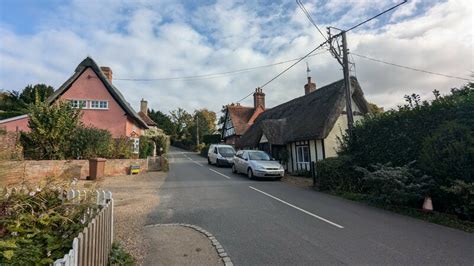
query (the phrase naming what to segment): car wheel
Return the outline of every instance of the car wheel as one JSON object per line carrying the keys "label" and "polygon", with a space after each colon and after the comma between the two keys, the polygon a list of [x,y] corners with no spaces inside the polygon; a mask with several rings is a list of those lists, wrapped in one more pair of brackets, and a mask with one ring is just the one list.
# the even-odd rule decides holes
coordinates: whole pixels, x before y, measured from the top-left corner
{"label": "car wheel", "polygon": [[212,164],[210,158],[208,156],[207,160],[209,165],[211,165]]}
{"label": "car wheel", "polygon": [[247,172],[247,176],[249,179],[253,179],[254,177],[253,172],[251,168],[249,168]]}
{"label": "car wheel", "polygon": [[218,158],[217,160],[216,158],[216,166],[218,167],[222,166],[221,165]]}
{"label": "car wheel", "polygon": [[232,164],[232,173],[236,174],[237,172],[237,168],[236,170],[235,164]]}

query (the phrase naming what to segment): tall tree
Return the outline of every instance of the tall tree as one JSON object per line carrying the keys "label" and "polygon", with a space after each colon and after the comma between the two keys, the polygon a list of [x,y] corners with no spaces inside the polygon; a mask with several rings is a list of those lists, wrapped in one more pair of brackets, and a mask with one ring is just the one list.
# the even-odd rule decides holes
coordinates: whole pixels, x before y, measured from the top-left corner
{"label": "tall tree", "polygon": [[191,139],[192,141],[196,141],[196,136],[197,132],[196,128],[197,124],[197,121],[199,121],[199,125],[198,129],[199,133],[199,142],[202,143],[203,137],[204,135],[208,135],[213,134],[216,130],[216,113],[205,108],[203,109],[196,110],[194,111],[193,120],[194,118],[193,123],[189,126],[189,131],[191,135]]}
{"label": "tall tree", "polygon": [[0,119],[2,119],[24,114],[28,112],[28,106],[35,103],[40,102],[45,102],[46,100],[54,91],[53,87],[43,84],[37,84],[35,85],[29,85],[24,88],[23,91],[14,91],[16,90],[1,92],[0,95],[0,110],[5,111],[0,114]]}
{"label": "tall tree", "polygon": [[176,128],[171,119],[169,115],[167,115],[162,112],[158,110],[151,109],[148,113],[148,116],[156,123],[159,128],[163,130],[165,134],[171,136],[176,134]]}
{"label": "tall tree", "polygon": [[54,93],[54,88],[51,86],[44,84],[37,84],[35,85],[29,85],[24,88],[20,95],[20,100],[27,104],[34,103],[38,100],[42,102],[46,101],[49,96]]}
{"label": "tall tree", "polygon": [[193,118],[191,114],[190,114],[185,110],[181,108],[176,109],[170,112],[171,121],[172,121],[175,127],[176,131],[174,135],[171,137],[175,140],[179,140],[188,139],[190,138],[189,129],[193,122]]}

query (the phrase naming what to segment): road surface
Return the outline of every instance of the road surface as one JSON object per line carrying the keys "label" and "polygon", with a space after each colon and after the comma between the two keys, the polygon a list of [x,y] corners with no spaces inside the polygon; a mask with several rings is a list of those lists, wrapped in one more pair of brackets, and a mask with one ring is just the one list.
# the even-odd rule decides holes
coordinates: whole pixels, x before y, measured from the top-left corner
{"label": "road surface", "polygon": [[170,173],[160,191],[160,206],[149,217],[148,224],[165,223],[186,223],[198,225],[215,235],[236,265],[326,265],[330,264],[353,265],[474,265],[474,235],[465,232],[407,217],[326,194],[276,181],[257,181],[249,180],[243,175],[232,174],[231,169],[209,166],[206,159],[186,151],[172,148],[170,152]]}

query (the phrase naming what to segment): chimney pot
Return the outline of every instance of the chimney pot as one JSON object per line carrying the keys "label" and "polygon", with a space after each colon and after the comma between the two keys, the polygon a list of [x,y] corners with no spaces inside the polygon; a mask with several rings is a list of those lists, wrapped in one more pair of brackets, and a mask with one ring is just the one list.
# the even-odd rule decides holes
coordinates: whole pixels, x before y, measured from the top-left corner
{"label": "chimney pot", "polygon": [[265,94],[264,94],[262,89],[258,87],[259,88],[256,88],[254,95],[253,93],[254,101],[254,107],[255,109],[260,106],[261,107],[264,109],[265,109]]}
{"label": "chimney pot", "polygon": [[103,66],[101,67],[100,68],[103,73],[112,84],[112,79],[113,73],[110,67]]}
{"label": "chimney pot", "polygon": [[142,98],[141,102],[140,103],[140,111],[144,113],[145,115],[149,115],[147,113],[148,109],[147,105],[147,101]]}

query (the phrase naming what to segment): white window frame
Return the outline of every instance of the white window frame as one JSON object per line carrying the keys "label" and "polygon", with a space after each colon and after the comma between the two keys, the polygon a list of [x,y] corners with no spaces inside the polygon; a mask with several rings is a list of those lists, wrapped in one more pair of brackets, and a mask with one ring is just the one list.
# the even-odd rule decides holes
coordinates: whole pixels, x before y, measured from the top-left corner
{"label": "white window frame", "polygon": [[[89,107],[89,109],[100,110],[107,110],[108,108],[108,101],[102,100],[90,100]],[[106,106],[101,106],[104,104]]]}
{"label": "white window frame", "polygon": [[77,99],[73,99],[69,100],[71,107],[78,109],[78,108],[87,109],[88,105],[88,101],[87,100]]}
{"label": "white window frame", "polygon": [[131,138],[132,142],[132,153],[137,154],[139,153],[139,138]]}
{"label": "white window frame", "polygon": [[[296,162],[302,164],[310,163],[310,153],[309,146],[305,145],[303,146],[296,146]],[[305,149],[307,152],[307,158],[305,155]],[[305,160],[306,158],[307,160],[307,161]],[[304,158],[301,158],[302,157]]]}

